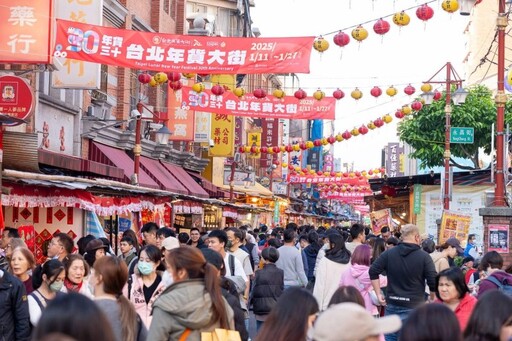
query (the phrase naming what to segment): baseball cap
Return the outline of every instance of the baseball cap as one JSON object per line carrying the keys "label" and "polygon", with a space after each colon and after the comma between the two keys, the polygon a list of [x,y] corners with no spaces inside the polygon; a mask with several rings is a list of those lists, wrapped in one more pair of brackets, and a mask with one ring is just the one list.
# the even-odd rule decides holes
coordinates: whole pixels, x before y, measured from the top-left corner
{"label": "baseball cap", "polygon": [[463,253],[464,251],[461,246],[460,241],[456,238],[453,237],[446,240],[446,244],[447,244],[455,248],[456,248],[458,253]]}
{"label": "baseball cap", "polygon": [[370,336],[391,333],[398,331],[402,324],[398,315],[391,315],[376,319],[363,307],[354,303],[340,303],[330,307],[321,314],[315,321],[313,332],[313,339],[316,341],[347,341],[360,340]]}
{"label": "baseball cap", "polygon": [[171,250],[180,247],[180,245],[178,239],[174,237],[166,237],[162,242],[161,246],[167,250]]}

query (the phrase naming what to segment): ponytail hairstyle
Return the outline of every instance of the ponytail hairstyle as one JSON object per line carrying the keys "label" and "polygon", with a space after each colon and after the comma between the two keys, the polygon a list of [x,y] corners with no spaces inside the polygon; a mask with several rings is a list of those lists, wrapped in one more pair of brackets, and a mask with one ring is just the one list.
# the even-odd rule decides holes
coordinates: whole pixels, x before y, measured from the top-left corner
{"label": "ponytail hairstyle", "polygon": [[122,291],[128,279],[128,269],[125,262],[116,257],[103,257],[95,261],[93,268],[95,272],[95,276],[101,276],[103,284],[103,291],[107,294],[113,295],[117,298],[117,302],[119,306],[120,318],[123,334],[123,339],[128,340],[136,340],[138,329],[138,318],[135,309],[126,297],[122,295]]}
{"label": "ponytail hairstyle", "polygon": [[218,269],[213,265],[207,262],[201,251],[197,248],[189,246],[182,246],[168,251],[166,255],[166,263],[177,271],[184,269],[187,273],[189,279],[204,279],[205,288],[211,298],[213,314],[211,324],[219,320],[220,328],[229,329],[229,322],[227,317],[227,313],[218,279]]}
{"label": "ponytail hairstyle", "polygon": [[54,283],[60,273],[65,270],[64,266],[58,259],[52,259],[37,267],[33,270],[32,277],[32,282],[34,290],[36,290],[41,287],[43,280],[43,275],[46,275],[47,279],[50,280],[50,285]]}

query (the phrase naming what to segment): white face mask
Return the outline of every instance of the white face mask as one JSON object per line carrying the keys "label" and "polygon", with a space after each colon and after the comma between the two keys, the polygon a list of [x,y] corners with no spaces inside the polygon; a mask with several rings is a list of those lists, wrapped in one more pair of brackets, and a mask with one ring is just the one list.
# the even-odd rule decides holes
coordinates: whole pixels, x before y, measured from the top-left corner
{"label": "white face mask", "polygon": [[172,284],[173,284],[174,280],[172,275],[167,271],[164,271],[162,275],[162,281],[164,285],[166,288]]}

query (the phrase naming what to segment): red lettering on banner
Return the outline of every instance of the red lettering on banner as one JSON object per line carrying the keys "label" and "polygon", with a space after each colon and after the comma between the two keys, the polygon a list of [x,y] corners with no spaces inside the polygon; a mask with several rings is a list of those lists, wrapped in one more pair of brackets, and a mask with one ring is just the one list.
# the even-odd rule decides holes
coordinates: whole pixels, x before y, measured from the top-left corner
{"label": "red lettering on banner", "polygon": [[54,56],[124,67],[145,70],[233,74],[278,73],[309,73],[310,58],[314,37],[258,38],[181,36],[160,33],[133,31],[57,19],[56,42]]}

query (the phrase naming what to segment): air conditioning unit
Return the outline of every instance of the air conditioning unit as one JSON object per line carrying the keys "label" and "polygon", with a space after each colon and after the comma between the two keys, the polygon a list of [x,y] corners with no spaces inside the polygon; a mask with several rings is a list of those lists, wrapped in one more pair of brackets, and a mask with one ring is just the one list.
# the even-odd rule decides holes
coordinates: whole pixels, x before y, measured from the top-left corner
{"label": "air conditioning unit", "polygon": [[[105,120],[110,118],[110,109],[108,106],[102,105],[94,105],[89,108],[92,108],[91,112],[93,117],[100,120]],[[89,109],[88,112],[89,114]]]}

